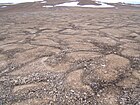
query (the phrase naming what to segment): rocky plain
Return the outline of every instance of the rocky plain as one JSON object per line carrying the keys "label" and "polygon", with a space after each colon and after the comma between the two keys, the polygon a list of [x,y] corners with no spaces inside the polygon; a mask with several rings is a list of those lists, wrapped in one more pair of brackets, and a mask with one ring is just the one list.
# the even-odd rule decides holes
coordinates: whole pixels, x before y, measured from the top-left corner
{"label": "rocky plain", "polygon": [[19,4],[0,9],[0,105],[140,105],[140,8],[131,6],[120,6],[113,8],[104,8],[100,9],[72,7],[63,7],[43,8],[40,2],[28,3]]}

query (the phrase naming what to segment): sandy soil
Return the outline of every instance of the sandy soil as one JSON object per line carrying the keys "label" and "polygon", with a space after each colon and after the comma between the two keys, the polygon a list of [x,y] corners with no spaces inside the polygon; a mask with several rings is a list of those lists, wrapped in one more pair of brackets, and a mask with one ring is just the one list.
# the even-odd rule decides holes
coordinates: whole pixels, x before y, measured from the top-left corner
{"label": "sandy soil", "polygon": [[140,13],[140,9],[128,6],[108,9],[77,8],[58,7],[52,8],[41,8],[45,4],[35,3],[25,3],[12,6],[2,9],[0,9],[0,105],[140,105]]}

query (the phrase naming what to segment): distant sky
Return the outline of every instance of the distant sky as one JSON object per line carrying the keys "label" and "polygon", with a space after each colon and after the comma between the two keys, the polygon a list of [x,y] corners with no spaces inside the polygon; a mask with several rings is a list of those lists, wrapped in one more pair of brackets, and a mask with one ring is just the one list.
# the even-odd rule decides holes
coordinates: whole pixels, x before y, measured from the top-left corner
{"label": "distant sky", "polygon": [[136,4],[140,3],[140,0],[99,0],[99,1],[112,3],[122,2],[129,3],[134,3]]}
{"label": "distant sky", "polygon": [[[138,4],[139,3],[140,5],[140,0],[99,0],[100,1],[112,3],[121,2],[129,3],[133,3]],[[0,3],[16,3],[29,2],[40,1],[44,1],[42,0],[0,0]],[[98,1],[98,0],[97,0],[97,1]]]}
{"label": "distant sky", "polygon": [[0,0],[0,3],[18,3],[29,2],[40,1],[44,1],[42,0]]}

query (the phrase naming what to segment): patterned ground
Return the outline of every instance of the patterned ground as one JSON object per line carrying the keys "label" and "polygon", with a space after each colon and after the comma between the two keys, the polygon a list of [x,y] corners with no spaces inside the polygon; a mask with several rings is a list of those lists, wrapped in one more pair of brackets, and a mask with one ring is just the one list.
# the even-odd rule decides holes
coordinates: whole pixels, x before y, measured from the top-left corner
{"label": "patterned ground", "polygon": [[59,7],[61,8],[45,8],[45,10],[31,12],[33,11],[3,12],[0,13],[0,105],[140,105],[140,13],[140,9],[126,9],[118,10],[112,9],[68,8]]}

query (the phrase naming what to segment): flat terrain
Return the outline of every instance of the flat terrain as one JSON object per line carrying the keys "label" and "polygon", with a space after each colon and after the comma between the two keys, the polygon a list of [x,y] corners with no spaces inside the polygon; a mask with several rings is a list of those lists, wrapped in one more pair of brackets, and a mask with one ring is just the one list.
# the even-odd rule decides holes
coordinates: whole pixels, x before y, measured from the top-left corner
{"label": "flat terrain", "polygon": [[27,4],[19,4],[15,6],[11,6],[0,10],[0,105],[140,105],[140,8],[129,7],[106,9],[78,8],[59,7],[49,8],[42,8],[40,3],[29,3]]}

